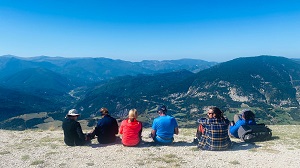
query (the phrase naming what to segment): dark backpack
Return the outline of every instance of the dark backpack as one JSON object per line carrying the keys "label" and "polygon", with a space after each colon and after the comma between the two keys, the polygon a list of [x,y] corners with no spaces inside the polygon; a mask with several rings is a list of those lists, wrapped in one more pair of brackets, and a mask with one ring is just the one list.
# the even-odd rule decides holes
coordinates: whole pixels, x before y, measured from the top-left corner
{"label": "dark backpack", "polygon": [[243,125],[239,127],[238,131],[238,135],[241,140],[245,142],[254,142],[270,140],[272,136],[272,130],[263,124],[259,124],[255,125]]}

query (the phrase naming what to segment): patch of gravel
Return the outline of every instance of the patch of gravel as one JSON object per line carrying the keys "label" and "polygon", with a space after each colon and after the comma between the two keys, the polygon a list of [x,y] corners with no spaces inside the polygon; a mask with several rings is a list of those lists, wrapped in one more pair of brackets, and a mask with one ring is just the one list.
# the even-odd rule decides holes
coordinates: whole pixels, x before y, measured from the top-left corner
{"label": "patch of gravel", "polygon": [[287,126],[270,126],[273,131],[273,140],[269,141],[252,144],[241,143],[238,139],[234,139],[234,146],[229,151],[204,151],[197,149],[195,144],[192,143],[196,129],[180,129],[180,134],[175,137],[175,143],[171,146],[154,146],[149,143],[153,140],[146,136],[150,133],[150,129],[143,129],[143,143],[138,147],[124,147],[119,141],[114,144],[106,145],[102,145],[98,144],[96,139],[93,140],[91,145],[87,146],[71,147],[65,145],[63,141],[63,134],[62,130],[48,131],[35,130],[17,131],[0,130],[1,137],[0,142],[0,167],[95,167],[189,167],[246,167],[255,168],[260,167],[269,168],[283,167],[287,168],[300,166],[300,151],[299,134],[300,126],[291,125]]}

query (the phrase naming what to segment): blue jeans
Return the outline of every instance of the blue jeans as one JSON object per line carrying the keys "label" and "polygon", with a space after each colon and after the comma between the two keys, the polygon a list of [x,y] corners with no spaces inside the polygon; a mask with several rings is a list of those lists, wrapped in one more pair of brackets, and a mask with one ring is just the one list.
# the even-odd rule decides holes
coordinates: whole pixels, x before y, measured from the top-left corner
{"label": "blue jeans", "polygon": [[155,143],[162,145],[171,145],[173,142],[174,138],[173,137],[171,138],[163,138],[156,135],[153,139]]}

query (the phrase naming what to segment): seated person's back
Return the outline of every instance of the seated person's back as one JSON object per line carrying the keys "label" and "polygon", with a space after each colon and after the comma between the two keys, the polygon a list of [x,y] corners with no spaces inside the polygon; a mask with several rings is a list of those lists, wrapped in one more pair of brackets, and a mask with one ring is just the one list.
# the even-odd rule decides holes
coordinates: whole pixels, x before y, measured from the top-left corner
{"label": "seated person's back", "polygon": [[122,121],[119,131],[120,134],[122,134],[122,142],[124,146],[135,146],[139,144],[141,140],[142,127],[142,123],[137,120],[137,115],[138,117],[137,110],[135,109],[131,109],[129,112],[128,118]]}
{"label": "seated person's back", "polygon": [[228,133],[229,120],[223,117],[223,114],[220,109],[216,108],[217,107],[213,107],[208,109],[208,118],[203,118],[198,120],[199,123],[203,126],[204,132],[201,136],[198,143],[198,148],[205,150],[224,150],[228,149],[231,145],[231,142]]}
{"label": "seated person's back", "polygon": [[77,146],[84,145],[88,143],[86,135],[82,132],[82,129],[80,124],[77,120],[77,119],[79,115],[75,109],[70,109],[66,117],[63,122],[62,126],[64,133],[64,141],[66,145],[71,146]]}
{"label": "seated person's back", "polygon": [[111,143],[115,142],[116,138],[116,134],[118,133],[118,125],[116,119],[110,116],[107,109],[105,108],[101,108],[100,110],[102,117],[103,118],[99,120],[95,129],[95,133],[93,134],[97,135],[97,139],[99,143],[105,144],[107,143]]}
{"label": "seated person's back", "polygon": [[229,127],[229,131],[230,135],[236,137],[234,138],[239,138],[238,134],[238,130],[240,126],[245,125],[256,125],[255,119],[255,115],[251,110],[247,109],[246,109],[242,111],[242,114],[236,114],[234,117],[234,124],[231,124],[230,129]]}
{"label": "seated person's back", "polygon": [[155,142],[159,144],[168,145],[172,143],[174,139],[173,136],[174,134],[178,134],[179,133],[178,126],[177,122],[175,118],[168,115],[166,115],[167,110],[165,106],[161,106],[158,110],[157,112],[159,115],[159,117],[154,119],[152,126],[152,128],[151,135],[154,141]]}

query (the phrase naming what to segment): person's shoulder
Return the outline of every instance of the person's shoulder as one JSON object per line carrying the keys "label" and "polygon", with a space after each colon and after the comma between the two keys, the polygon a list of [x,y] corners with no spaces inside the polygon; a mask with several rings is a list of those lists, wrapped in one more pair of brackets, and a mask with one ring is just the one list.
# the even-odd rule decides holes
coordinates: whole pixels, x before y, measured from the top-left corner
{"label": "person's shoulder", "polygon": [[121,123],[122,124],[127,124],[128,123],[128,119],[124,119]]}
{"label": "person's shoulder", "polygon": [[168,117],[172,120],[175,120],[176,122],[176,118],[172,116],[170,116]]}
{"label": "person's shoulder", "polygon": [[116,118],[115,118],[110,115],[108,115],[109,118],[113,120],[116,120]]}
{"label": "person's shoulder", "polygon": [[63,121],[64,122],[69,122],[69,119],[68,118],[64,118]]}
{"label": "person's shoulder", "polygon": [[142,122],[137,120],[136,121],[137,123],[142,125]]}
{"label": "person's shoulder", "polygon": [[156,123],[156,122],[160,122],[162,119],[162,117],[156,117],[158,118],[154,118],[153,122]]}
{"label": "person's shoulder", "polygon": [[78,126],[82,126],[81,125],[78,121],[72,120],[74,121],[70,121],[75,125]]}

